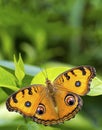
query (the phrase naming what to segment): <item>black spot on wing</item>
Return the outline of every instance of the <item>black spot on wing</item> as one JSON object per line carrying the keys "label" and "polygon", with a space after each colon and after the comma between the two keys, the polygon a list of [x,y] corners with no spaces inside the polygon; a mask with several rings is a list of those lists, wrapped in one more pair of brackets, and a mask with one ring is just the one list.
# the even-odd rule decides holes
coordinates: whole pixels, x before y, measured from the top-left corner
{"label": "black spot on wing", "polygon": [[16,93],[12,95],[12,99],[16,104],[18,101],[16,98],[17,93]]}
{"label": "black spot on wing", "polygon": [[31,95],[33,94],[32,91],[31,87],[29,87],[28,90],[28,94]]}
{"label": "black spot on wing", "polygon": [[26,101],[24,105],[27,107],[30,107],[31,106],[31,102],[30,101]]}
{"label": "black spot on wing", "polygon": [[68,81],[70,79],[70,75],[69,77],[68,73],[65,73],[64,75]]}
{"label": "black spot on wing", "polygon": [[85,71],[84,67],[79,67],[78,70],[79,68],[82,72],[82,75],[86,75],[86,71]]}
{"label": "black spot on wing", "polygon": [[24,93],[24,89],[21,91],[24,96],[25,91]]}
{"label": "black spot on wing", "polygon": [[76,81],[75,84],[76,87],[80,87],[81,85],[81,81]]}
{"label": "black spot on wing", "polygon": [[70,71],[75,77],[76,75],[73,70]]}
{"label": "black spot on wing", "polygon": [[38,87],[34,87],[34,92],[38,93],[36,92],[38,92]]}
{"label": "black spot on wing", "polygon": [[64,82],[64,78],[62,76],[61,79],[62,77],[62,82]]}

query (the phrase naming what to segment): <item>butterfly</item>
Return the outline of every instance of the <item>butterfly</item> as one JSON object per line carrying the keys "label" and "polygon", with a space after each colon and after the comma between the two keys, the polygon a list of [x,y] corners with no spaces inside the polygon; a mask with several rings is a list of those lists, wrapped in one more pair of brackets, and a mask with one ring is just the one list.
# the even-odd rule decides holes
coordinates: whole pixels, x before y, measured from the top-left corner
{"label": "butterfly", "polygon": [[84,96],[85,95],[89,92],[90,88],[90,84],[92,80],[95,76],[96,75],[96,71],[94,67],[88,66],[79,66],[75,68],[73,68],[64,72],[57,76],[55,80],[52,83],[47,77],[46,80],[46,86],[42,84],[34,84],[19,90],[11,95],[7,100],[6,102],[6,106],[9,111],[14,111],[18,112],[24,116],[25,117],[29,117],[33,119],[33,121],[46,125],[52,125],[61,123],[74,117],[80,110],[83,104],[83,102],[80,96]]}

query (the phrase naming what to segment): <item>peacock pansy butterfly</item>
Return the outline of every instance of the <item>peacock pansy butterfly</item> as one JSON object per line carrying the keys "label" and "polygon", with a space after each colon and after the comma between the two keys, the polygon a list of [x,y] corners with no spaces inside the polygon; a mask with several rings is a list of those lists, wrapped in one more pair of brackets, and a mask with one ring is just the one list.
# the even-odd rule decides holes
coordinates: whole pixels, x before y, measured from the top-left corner
{"label": "peacock pansy butterfly", "polygon": [[74,117],[78,112],[81,108],[83,104],[83,102],[80,96],[86,95],[89,92],[90,88],[90,83],[93,77],[94,79],[96,72],[94,67],[88,66],[78,66],[80,67],[73,68],[62,73],[53,81],[53,83],[48,79],[46,79],[46,86],[41,84],[37,84],[31,85],[22,89],[21,89],[10,96],[7,100],[6,105],[8,110],[10,111],[14,111],[18,112],[24,116],[29,117],[31,117],[35,122],[40,123],[46,125],[51,125],[60,123],[70,119]]}

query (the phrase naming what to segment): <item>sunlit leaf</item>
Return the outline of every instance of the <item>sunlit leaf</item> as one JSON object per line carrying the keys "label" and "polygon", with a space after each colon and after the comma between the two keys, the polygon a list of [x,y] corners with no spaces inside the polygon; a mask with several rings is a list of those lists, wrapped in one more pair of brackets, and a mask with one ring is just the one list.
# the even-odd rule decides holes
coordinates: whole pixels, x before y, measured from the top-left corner
{"label": "sunlit leaf", "polygon": [[100,79],[96,77],[97,78],[94,78],[91,86],[91,90],[88,94],[88,95],[93,96],[95,96],[102,95],[102,80],[100,80]]}
{"label": "sunlit leaf", "polygon": [[32,80],[31,84],[45,84],[45,82],[46,78],[50,79],[52,81],[61,73],[66,70],[71,69],[68,67],[52,67],[54,68],[49,68],[44,70],[40,72],[36,75],[35,76]]}

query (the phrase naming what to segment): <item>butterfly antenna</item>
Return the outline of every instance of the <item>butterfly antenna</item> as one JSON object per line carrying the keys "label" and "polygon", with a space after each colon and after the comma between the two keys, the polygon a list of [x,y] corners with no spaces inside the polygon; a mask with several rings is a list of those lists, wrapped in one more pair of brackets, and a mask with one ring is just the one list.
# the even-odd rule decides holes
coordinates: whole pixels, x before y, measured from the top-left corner
{"label": "butterfly antenna", "polygon": [[48,75],[46,67],[45,66],[45,71],[46,79],[50,79],[48,77]]}
{"label": "butterfly antenna", "polygon": [[47,78],[48,80],[48,75],[46,67],[45,67],[44,71],[40,66],[40,69],[46,80]]}

